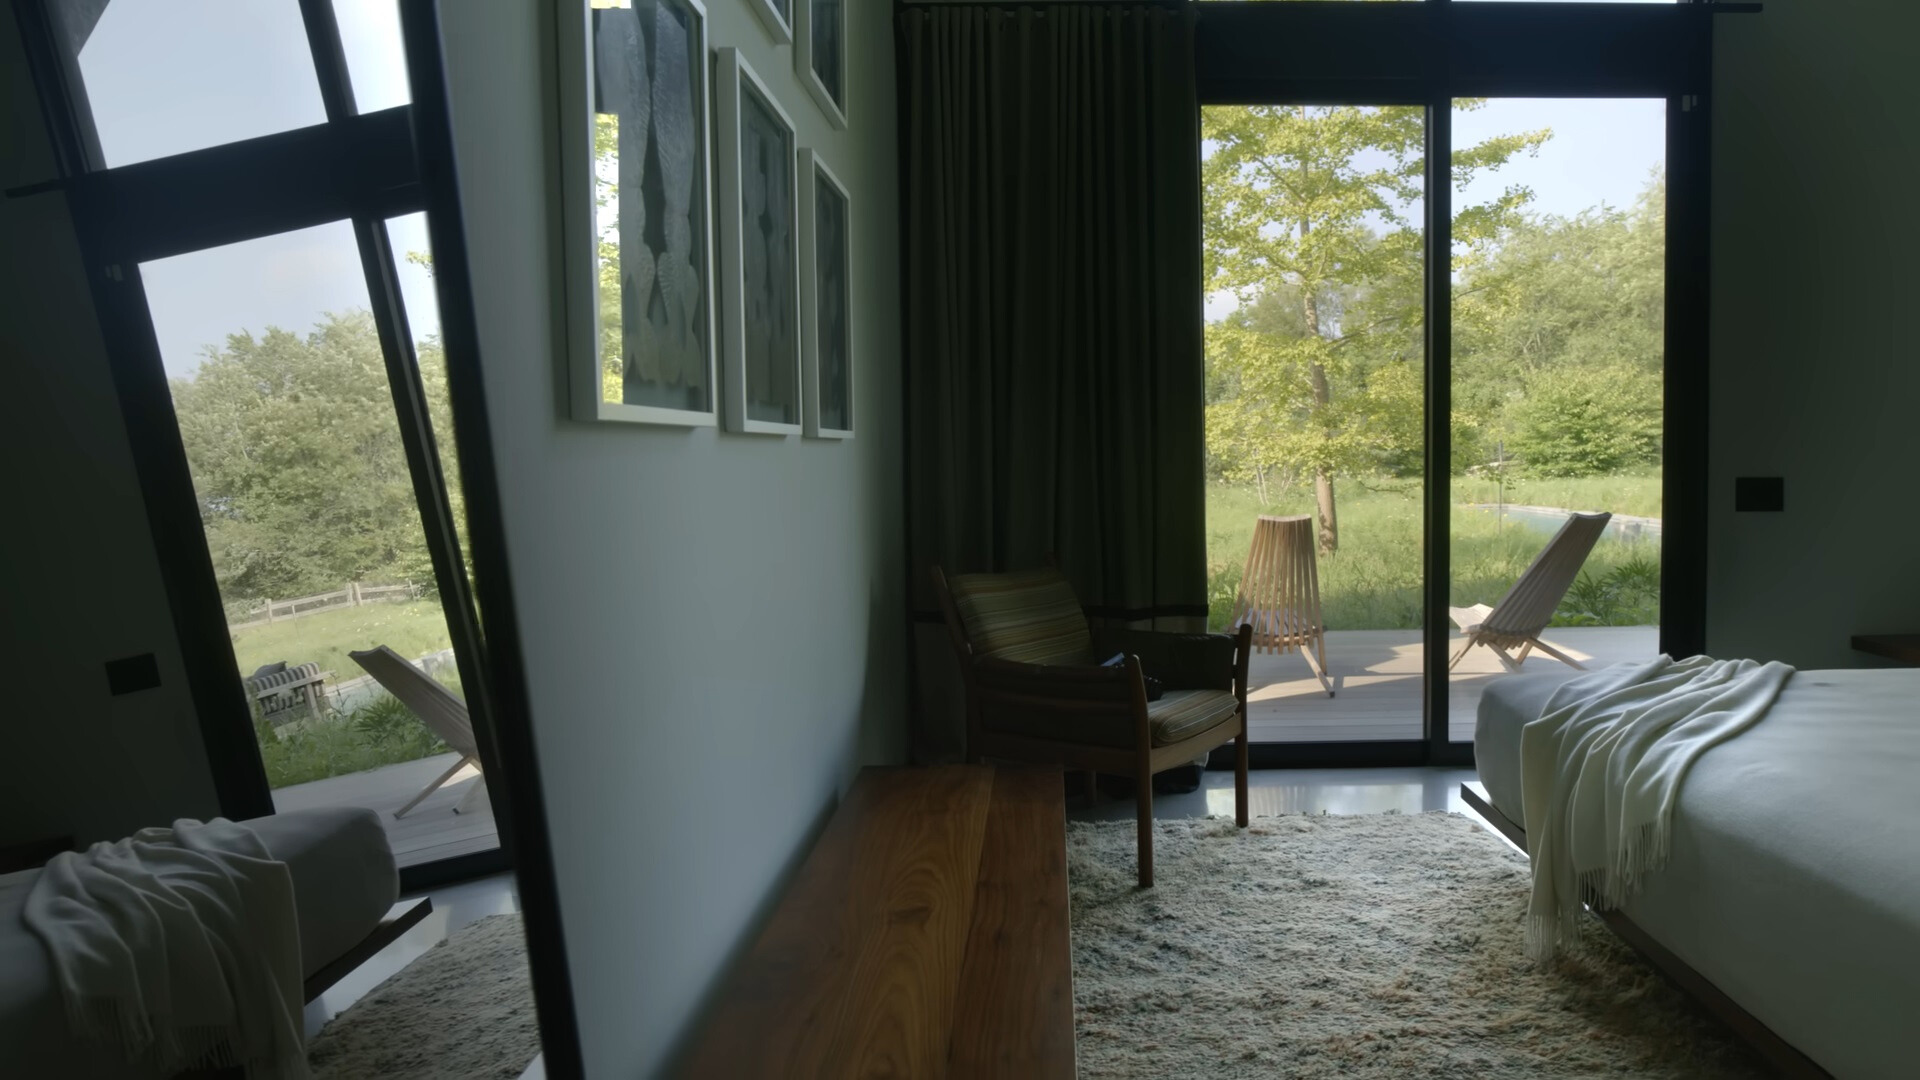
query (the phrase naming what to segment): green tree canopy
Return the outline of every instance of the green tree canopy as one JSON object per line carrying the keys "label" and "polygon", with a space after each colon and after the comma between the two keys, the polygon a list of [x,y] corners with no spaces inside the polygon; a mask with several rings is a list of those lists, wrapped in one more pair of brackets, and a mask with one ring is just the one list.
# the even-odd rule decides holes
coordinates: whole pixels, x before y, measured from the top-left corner
{"label": "green tree canopy", "polygon": [[[430,586],[433,579],[378,337],[370,314],[355,311],[329,315],[305,335],[271,327],[262,334],[232,333],[223,348],[210,348],[194,376],[170,380],[176,414],[193,473],[200,510],[222,590],[229,599],[298,596],[336,589],[349,580],[384,581],[409,578]],[[419,350],[422,375],[451,490],[457,500],[457,474],[452,468],[444,360],[436,342],[428,341]]]}
{"label": "green tree canopy", "polygon": [[[1314,477],[1322,551],[1338,548],[1335,475],[1397,463],[1402,468],[1418,463],[1422,412],[1423,239],[1418,210],[1424,193],[1425,120],[1420,107],[1292,106],[1211,107],[1202,111],[1205,276],[1208,293],[1232,292],[1242,304],[1236,316],[1208,326],[1208,362],[1235,374],[1214,380],[1208,439],[1217,465],[1264,482],[1270,472]],[[1522,153],[1533,153],[1551,134],[1545,130],[1497,137],[1454,152],[1450,171],[1456,187]],[[1515,186],[1490,202],[1462,207],[1455,216],[1455,237],[1470,245],[1487,241],[1515,221],[1531,192]]]}

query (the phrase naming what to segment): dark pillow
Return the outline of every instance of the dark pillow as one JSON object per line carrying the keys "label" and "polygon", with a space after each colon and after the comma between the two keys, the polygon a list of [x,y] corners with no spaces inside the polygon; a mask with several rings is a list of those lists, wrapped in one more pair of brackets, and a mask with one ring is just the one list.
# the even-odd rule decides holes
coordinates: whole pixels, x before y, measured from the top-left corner
{"label": "dark pillow", "polygon": [[[1164,692],[1164,687],[1162,681],[1143,672],[1143,679],[1147,701],[1155,701],[1161,698]],[[1102,667],[1120,667],[1124,665],[1126,653],[1117,653],[1102,663]]]}

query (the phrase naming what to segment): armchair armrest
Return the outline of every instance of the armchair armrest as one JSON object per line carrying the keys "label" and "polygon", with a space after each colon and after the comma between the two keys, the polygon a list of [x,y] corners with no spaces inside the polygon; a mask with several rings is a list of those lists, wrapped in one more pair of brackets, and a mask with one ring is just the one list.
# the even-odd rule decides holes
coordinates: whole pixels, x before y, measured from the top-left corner
{"label": "armchair armrest", "polygon": [[1121,667],[1036,665],[999,659],[983,659],[973,665],[973,694],[979,722],[987,730],[1049,741],[1121,748],[1150,745],[1143,670],[1136,659]]}
{"label": "armchair armrest", "polygon": [[1095,632],[1095,654],[1105,657],[1118,651],[1139,656],[1147,674],[1162,681],[1170,689],[1204,689],[1233,690],[1244,659],[1240,634],[1180,633],[1125,629],[1106,629]]}

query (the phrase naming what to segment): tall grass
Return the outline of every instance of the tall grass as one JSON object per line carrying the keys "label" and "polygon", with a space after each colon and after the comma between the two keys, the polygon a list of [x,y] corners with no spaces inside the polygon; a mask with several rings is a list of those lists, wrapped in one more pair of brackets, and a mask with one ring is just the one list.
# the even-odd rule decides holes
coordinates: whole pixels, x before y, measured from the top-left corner
{"label": "tall grass", "polygon": [[[1337,485],[1340,550],[1317,560],[1324,616],[1328,629],[1414,629],[1422,625],[1421,493],[1417,482],[1345,480]],[[1548,540],[1550,534],[1485,513],[1459,508],[1459,502],[1493,502],[1491,482],[1483,500],[1475,479],[1454,482],[1455,508],[1451,517],[1451,606],[1496,603]],[[1658,544],[1601,539],[1555,617],[1554,625],[1640,625],[1658,622]],[[1263,506],[1250,486],[1210,485],[1207,502],[1210,619],[1215,628],[1224,628],[1230,617],[1256,519],[1263,514],[1312,514],[1311,489],[1291,491],[1271,506]],[[1659,515],[1659,480],[1656,475],[1537,482],[1525,488],[1527,503],[1653,516]],[[1516,500],[1510,483],[1507,502]]]}
{"label": "tall grass", "polygon": [[275,731],[263,721],[256,721],[256,733],[271,788],[278,788],[424,758],[448,751],[448,746],[393,696],[382,693],[346,713],[333,713]]}

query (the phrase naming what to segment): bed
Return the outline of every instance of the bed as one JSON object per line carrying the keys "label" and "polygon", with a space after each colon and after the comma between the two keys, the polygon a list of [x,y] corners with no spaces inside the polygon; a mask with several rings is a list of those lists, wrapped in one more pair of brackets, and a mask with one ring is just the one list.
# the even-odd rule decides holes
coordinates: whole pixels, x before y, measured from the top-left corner
{"label": "bed", "polygon": [[[1620,913],[1630,942],[1636,931],[1686,967],[1819,1069],[1844,1078],[1913,1076],[1920,1056],[1920,826],[1920,670],[1814,670],[1793,674],[1768,714],[1750,730],[1701,756],[1680,790],[1675,808],[1671,860]],[[1578,672],[1513,675],[1490,684],[1479,706],[1475,745],[1479,775],[1494,810],[1511,825],[1523,824],[1519,735],[1559,685]]]}
{"label": "bed", "polygon": [[[288,865],[294,889],[308,1001],[425,915],[431,906],[424,900],[397,912],[398,875],[385,832],[375,812],[358,808],[326,808],[290,812],[244,822],[258,834],[272,857]],[[152,1076],[150,1071],[132,1068],[111,1053],[69,1038],[63,1007],[42,942],[22,925],[21,915],[39,869],[0,875],[0,1053],[9,1066],[23,1066],[22,1075],[101,1077],[111,1080]]]}

